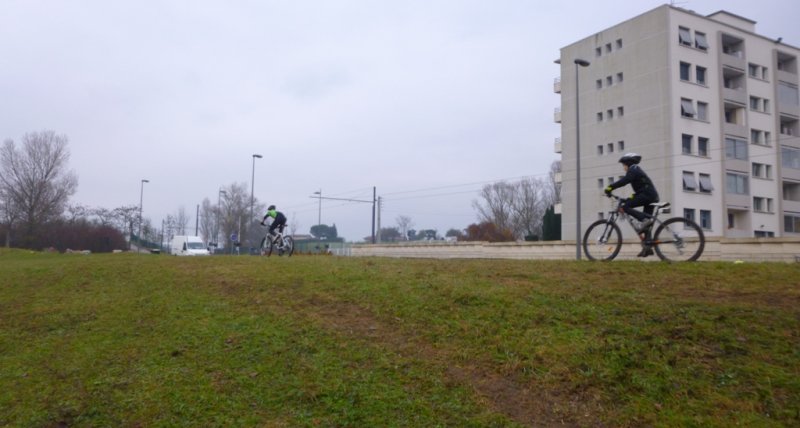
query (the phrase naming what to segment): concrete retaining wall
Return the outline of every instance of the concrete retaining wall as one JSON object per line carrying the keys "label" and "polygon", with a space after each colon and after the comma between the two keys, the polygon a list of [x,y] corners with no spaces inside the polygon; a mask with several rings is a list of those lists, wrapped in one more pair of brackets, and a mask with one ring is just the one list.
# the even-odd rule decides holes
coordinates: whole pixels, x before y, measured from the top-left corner
{"label": "concrete retaining wall", "polygon": [[[386,244],[358,244],[351,248],[350,255],[360,257],[394,257],[451,259],[455,258],[508,259],[535,259],[574,260],[576,256],[575,241],[522,242],[502,243],[476,242],[438,242],[410,242]],[[793,262],[800,261],[800,238],[748,238],[738,239],[708,238],[700,261],[770,261]],[[630,241],[624,244],[617,259],[634,259],[641,248],[638,242]],[[656,255],[645,260],[659,260]]]}

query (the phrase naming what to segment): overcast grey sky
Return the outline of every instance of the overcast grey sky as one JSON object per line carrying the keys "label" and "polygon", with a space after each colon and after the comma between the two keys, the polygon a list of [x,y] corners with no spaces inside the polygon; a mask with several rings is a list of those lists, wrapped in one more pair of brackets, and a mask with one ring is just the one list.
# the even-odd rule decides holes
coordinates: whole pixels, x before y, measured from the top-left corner
{"label": "overcast grey sky", "polygon": [[[120,1],[0,0],[0,138],[18,140],[27,132],[48,129],[70,137],[71,166],[80,177],[73,203],[111,208],[139,204],[141,178],[151,181],[144,187],[144,214],[159,226],[162,218],[182,207],[192,214],[205,197],[216,203],[218,188],[235,182],[251,184],[252,153],[265,155],[255,165],[255,196],[263,202],[276,204],[290,219],[295,216],[301,234],[317,223],[317,201],[308,197],[321,188],[324,196],[371,200],[373,185],[386,200],[382,225],[394,226],[397,215],[411,216],[417,229],[462,229],[477,219],[471,204],[482,185],[496,180],[545,175],[553,159],[553,140],[561,134],[552,114],[560,99],[552,91],[560,48],[660,5],[664,1],[628,0],[549,2],[515,0],[293,1]],[[757,21],[757,33],[800,46],[800,3],[795,0],[691,0],[676,4],[704,15],[723,9]],[[371,232],[370,205],[324,201],[321,222],[337,225],[340,236],[357,241]]]}

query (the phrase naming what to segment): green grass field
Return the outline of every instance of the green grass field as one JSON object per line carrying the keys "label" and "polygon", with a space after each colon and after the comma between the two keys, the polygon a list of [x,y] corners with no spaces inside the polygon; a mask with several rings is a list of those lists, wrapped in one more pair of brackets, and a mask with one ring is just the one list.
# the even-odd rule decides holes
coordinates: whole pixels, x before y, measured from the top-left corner
{"label": "green grass field", "polygon": [[0,426],[275,426],[427,427],[544,426],[800,426],[800,264],[711,263],[677,264],[626,262],[602,263],[559,261],[420,260],[310,256],[286,258],[238,257],[181,258],[149,255],[66,255],[0,250]]}

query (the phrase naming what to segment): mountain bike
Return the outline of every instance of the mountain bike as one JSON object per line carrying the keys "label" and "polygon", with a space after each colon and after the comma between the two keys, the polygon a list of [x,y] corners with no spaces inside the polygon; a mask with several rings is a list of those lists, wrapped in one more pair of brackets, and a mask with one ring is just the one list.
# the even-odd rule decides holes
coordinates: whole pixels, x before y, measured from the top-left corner
{"label": "mountain bike", "polygon": [[[617,223],[621,219],[627,219],[641,241],[643,254],[648,256],[653,249],[661,260],[673,262],[678,261],[696,261],[702,254],[705,244],[705,239],[702,229],[692,220],[682,217],[673,217],[663,221],[658,219],[659,213],[669,213],[670,202],[653,203],[654,211],[643,224],[625,214],[622,208],[625,199],[614,195],[607,195],[616,202],[616,209],[610,211],[608,219],[599,219],[589,226],[584,235],[582,245],[587,258],[594,260],[608,261],[612,260],[619,254],[623,242],[620,228]],[[655,233],[650,232],[657,226]]]}
{"label": "mountain bike", "polygon": [[262,255],[271,256],[273,250],[277,250],[278,257],[285,255],[288,257],[292,256],[294,249],[294,242],[292,237],[283,234],[283,227],[279,227],[275,236],[270,235],[268,228],[266,234],[262,240],[260,246]]}

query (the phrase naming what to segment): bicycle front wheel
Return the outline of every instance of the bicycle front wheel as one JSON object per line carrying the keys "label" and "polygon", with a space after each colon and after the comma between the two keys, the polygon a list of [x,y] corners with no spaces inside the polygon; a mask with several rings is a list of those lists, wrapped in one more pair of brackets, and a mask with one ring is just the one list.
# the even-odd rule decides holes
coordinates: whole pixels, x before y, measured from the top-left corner
{"label": "bicycle front wheel", "polygon": [[618,226],[614,223],[607,220],[598,220],[588,227],[584,235],[582,244],[584,252],[589,260],[608,261],[613,260],[618,254],[622,245],[622,235]]}
{"label": "bicycle front wheel", "polygon": [[265,250],[265,254],[268,258],[272,254],[273,250],[276,246],[276,241],[275,239],[271,239],[265,238],[266,239]]}
{"label": "bicycle front wheel", "polygon": [[265,255],[267,250],[266,246],[270,244],[269,243],[267,238],[266,236],[263,238],[262,239],[259,247],[260,251],[260,255]]}
{"label": "bicycle front wheel", "polygon": [[284,254],[288,257],[289,257],[293,254],[294,248],[294,242],[292,237],[288,236],[284,238],[284,245],[283,254]]}
{"label": "bicycle front wheel", "polygon": [[662,260],[674,262],[683,261],[695,261],[700,257],[704,249],[705,241],[704,234],[701,228],[693,221],[685,218],[675,217],[664,221],[657,229],[654,235],[654,247],[657,254]]}

